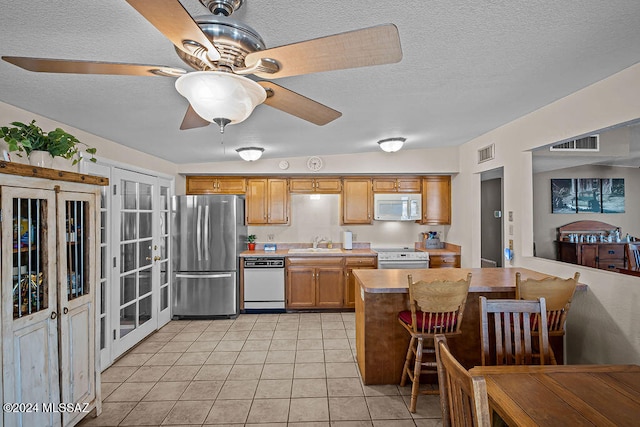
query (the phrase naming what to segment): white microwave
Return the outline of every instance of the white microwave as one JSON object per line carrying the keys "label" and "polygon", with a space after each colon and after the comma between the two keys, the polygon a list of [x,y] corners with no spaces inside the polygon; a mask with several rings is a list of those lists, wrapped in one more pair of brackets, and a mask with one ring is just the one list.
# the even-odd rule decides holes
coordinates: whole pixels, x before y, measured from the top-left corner
{"label": "white microwave", "polygon": [[416,221],[421,219],[421,194],[374,194],[374,220],[399,221]]}

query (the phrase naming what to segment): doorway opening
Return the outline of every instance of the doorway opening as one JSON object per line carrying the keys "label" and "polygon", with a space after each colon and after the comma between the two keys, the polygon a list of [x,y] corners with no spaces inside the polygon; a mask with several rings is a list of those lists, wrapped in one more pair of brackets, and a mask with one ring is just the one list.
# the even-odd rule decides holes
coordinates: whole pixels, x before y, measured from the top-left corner
{"label": "doorway opening", "polygon": [[481,173],[481,267],[503,267],[503,259],[502,255],[503,251],[503,167]]}

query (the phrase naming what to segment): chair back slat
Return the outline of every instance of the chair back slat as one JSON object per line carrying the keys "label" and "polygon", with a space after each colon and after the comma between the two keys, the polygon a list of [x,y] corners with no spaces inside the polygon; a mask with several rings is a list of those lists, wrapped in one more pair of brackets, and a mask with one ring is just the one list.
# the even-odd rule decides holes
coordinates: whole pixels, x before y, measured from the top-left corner
{"label": "chair back slat", "polygon": [[627,257],[628,263],[628,269],[638,269],[640,265],[640,244],[629,243],[625,245],[625,249]]}
{"label": "chair back slat", "polygon": [[[483,365],[526,365],[533,364],[535,358],[539,357],[539,364],[549,363],[551,359],[549,346],[546,316],[545,298],[541,298],[535,301],[525,300],[488,300],[484,297],[480,297],[481,335],[481,360]],[[536,319],[538,319],[540,328],[537,334],[531,333],[537,324]],[[490,337],[489,332],[491,323],[493,325],[494,337]],[[531,338],[538,337],[537,341]],[[492,343],[494,351],[491,351]],[[535,342],[537,348],[533,347]]]}
{"label": "chair back slat", "polygon": [[451,353],[447,345],[445,335],[435,335],[434,341],[436,353],[443,426],[480,427],[490,426],[490,414],[485,379],[480,376],[472,376],[455,358]]}

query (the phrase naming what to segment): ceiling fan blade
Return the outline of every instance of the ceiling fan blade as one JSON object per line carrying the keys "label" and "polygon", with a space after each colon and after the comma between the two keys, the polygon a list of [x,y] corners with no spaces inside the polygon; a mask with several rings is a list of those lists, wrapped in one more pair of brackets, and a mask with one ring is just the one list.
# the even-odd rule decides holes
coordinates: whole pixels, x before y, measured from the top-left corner
{"label": "ceiling fan blade", "polygon": [[209,126],[210,122],[204,119],[197,114],[190,104],[180,126],[180,130],[185,130],[202,127]]}
{"label": "ceiling fan blade", "polygon": [[290,90],[268,81],[257,81],[267,92],[267,97],[264,103],[270,106],[320,126],[324,125],[340,117],[342,113]]}
{"label": "ceiling fan blade", "polygon": [[255,71],[255,75],[265,78],[277,78],[319,72],[376,65],[399,62],[402,58],[402,53],[398,31],[396,26],[391,23],[315,39],[250,53],[245,59],[245,64],[250,67],[256,64],[263,58],[274,60],[280,65],[280,70],[273,74]]}
{"label": "ceiling fan blade", "polygon": [[54,59],[37,58],[6,56],[2,56],[2,59],[24,69],[35,72],[65,73],[86,74],[134,75],[141,76],[169,76],[176,77],[186,73],[184,69],[155,65],[150,65],[85,61]]}
{"label": "ceiling fan blade", "polygon": [[185,46],[185,41],[192,41],[197,43],[206,49],[206,55],[208,59],[214,61],[220,59],[220,54],[211,42],[201,30],[197,24],[178,0],[125,0],[132,6],[172,42],[177,48],[193,56],[194,52],[194,47],[188,43]]}

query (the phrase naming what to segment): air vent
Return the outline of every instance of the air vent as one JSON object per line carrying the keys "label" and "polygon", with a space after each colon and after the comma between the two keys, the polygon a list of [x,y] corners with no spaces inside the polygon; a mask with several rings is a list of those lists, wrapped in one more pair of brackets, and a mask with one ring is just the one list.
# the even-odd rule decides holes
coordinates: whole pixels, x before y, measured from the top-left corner
{"label": "air vent", "polygon": [[494,144],[485,147],[478,150],[478,163],[481,163],[490,160],[494,159]]}
{"label": "air vent", "polygon": [[582,152],[599,151],[599,135],[593,135],[589,136],[564,142],[559,144],[554,145],[550,147],[550,151],[578,151]]}

